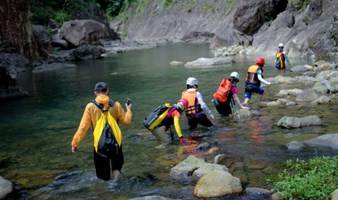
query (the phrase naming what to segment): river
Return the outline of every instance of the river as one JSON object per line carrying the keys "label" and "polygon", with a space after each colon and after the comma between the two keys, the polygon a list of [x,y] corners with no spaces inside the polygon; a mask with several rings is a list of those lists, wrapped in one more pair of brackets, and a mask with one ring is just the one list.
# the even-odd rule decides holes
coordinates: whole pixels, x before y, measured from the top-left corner
{"label": "river", "polygon": [[[241,80],[245,77],[246,69],[251,62],[243,57],[236,64],[202,69],[188,69],[182,66],[169,66],[171,60],[190,61],[200,57],[211,57],[208,45],[200,44],[189,45],[177,44],[151,49],[127,52],[103,59],[76,63],[77,67],[27,76],[25,87],[32,93],[31,97],[0,104],[0,128],[1,132],[0,149],[0,174],[18,184],[29,198],[36,199],[124,199],[143,195],[160,194],[175,198],[192,199],[191,186],[183,186],[172,182],[169,177],[170,168],[190,154],[204,158],[211,162],[216,154],[222,153],[227,155],[222,162],[227,165],[234,176],[240,177],[244,185],[270,188],[269,178],[274,178],[286,160],[298,157],[305,158],[331,153],[324,151],[306,150],[299,152],[288,152],[285,145],[289,141],[306,139],[325,133],[338,131],[336,122],[338,107],[331,105],[317,107],[263,108],[254,105],[259,101],[256,95],[252,102],[254,109],[259,110],[260,115],[247,121],[237,122],[231,119],[222,119],[216,112],[211,103],[211,96],[221,79],[235,70],[241,73]],[[134,116],[132,125],[128,127],[123,126],[125,164],[123,170],[123,177],[118,185],[96,180],[92,158],[92,137],[89,132],[77,153],[71,153],[70,142],[79,122],[85,105],[93,99],[93,85],[99,81],[106,81],[110,87],[110,97],[123,103],[127,97],[132,99]],[[149,134],[142,124],[144,118],[156,107],[166,101],[176,102],[185,86],[185,79],[190,76],[198,77],[200,84],[200,89],[208,105],[215,113],[219,128],[212,130],[200,128],[193,133],[207,135],[200,142],[206,141],[218,149],[213,154],[202,151],[192,151],[175,144],[163,149],[155,148],[159,145]],[[322,117],[325,125],[321,127],[290,130],[277,128],[275,124],[283,115],[308,115],[317,114]],[[272,99],[279,90],[278,86],[267,87],[266,99]],[[266,76],[274,76],[279,73],[273,68],[272,61],[267,63]],[[240,96],[243,100],[244,82],[240,81]],[[184,134],[190,134],[183,118],[182,122]],[[304,60],[295,62],[305,64]]]}

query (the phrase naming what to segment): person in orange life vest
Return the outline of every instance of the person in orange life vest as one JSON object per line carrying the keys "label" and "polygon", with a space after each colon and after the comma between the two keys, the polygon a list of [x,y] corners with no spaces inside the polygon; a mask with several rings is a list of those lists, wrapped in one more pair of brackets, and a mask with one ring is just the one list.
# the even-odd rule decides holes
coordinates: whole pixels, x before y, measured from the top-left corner
{"label": "person in orange life vest", "polygon": [[286,61],[289,65],[289,61],[287,56],[285,52],[284,51],[284,46],[281,42],[278,46],[278,49],[275,55],[276,60],[275,61],[275,68],[279,69],[280,70],[285,70],[286,68]]}
{"label": "person in orange life vest", "polygon": [[198,124],[200,124],[204,126],[209,127],[213,126],[213,123],[210,121],[205,113],[207,113],[208,114],[210,118],[214,119],[214,116],[204,101],[203,98],[202,94],[197,90],[198,88],[198,81],[197,79],[193,77],[189,77],[186,82],[187,90],[186,90],[182,92],[182,96],[181,98],[187,99],[189,103],[188,107],[186,110],[186,116],[188,120],[188,124],[191,131],[192,130],[196,128]]}
{"label": "person in orange life vest", "polygon": [[[88,103],[83,114],[80,124],[75,134],[71,143],[72,148],[72,152],[76,152],[78,150],[80,142],[83,140],[87,133],[89,128],[92,128],[94,137],[94,161],[96,172],[97,177],[106,181],[110,179],[112,173],[114,181],[115,179],[116,181],[120,174],[124,160],[121,143],[122,141],[122,135],[118,125],[120,123],[127,125],[131,123],[132,118],[131,103],[126,102],[126,113],[119,102],[110,100],[108,93],[109,92],[107,84],[103,82],[99,82],[94,86],[95,101]],[[103,115],[107,115],[107,120],[114,121],[114,127],[110,126],[113,133],[109,133],[114,136],[111,140],[115,139],[114,142],[120,141],[119,148],[116,148],[114,152],[102,153],[102,151],[96,150],[99,148],[97,143],[103,144],[101,142],[103,133],[98,139],[95,134],[96,128],[100,126],[99,122],[103,119]],[[101,148],[103,151],[108,149]],[[119,134],[115,135],[116,132],[119,132]]]}
{"label": "person in orange life vest", "polygon": [[264,79],[263,77],[265,60],[263,57],[258,57],[256,60],[256,64],[254,65],[252,65],[248,68],[247,77],[245,84],[245,99],[243,104],[246,105],[247,105],[252,96],[252,93],[256,93],[262,96],[263,96],[264,92],[264,90],[262,86],[261,87],[261,83],[268,85],[272,84]]}
{"label": "person in orange life vest", "polygon": [[[188,106],[188,100],[184,99],[180,99],[176,104],[170,107],[168,113],[161,123],[155,128],[152,132],[158,140],[159,140],[163,143],[168,144],[169,142],[168,134],[162,133],[165,132],[170,131],[171,141],[172,143],[173,139],[173,136],[171,130],[173,124],[177,135],[179,139],[180,144],[184,145],[187,144],[187,140],[184,138],[180,125],[179,120],[181,115]],[[164,131],[161,130],[161,128],[164,128]]]}
{"label": "person in orange life vest", "polygon": [[216,108],[220,115],[227,116],[233,113],[234,105],[237,104],[242,109],[248,109],[248,107],[243,106],[239,99],[238,94],[238,89],[237,84],[239,81],[239,73],[237,72],[233,72],[230,74],[230,78],[224,78],[219,85],[219,87],[213,96],[215,98],[212,100]]}

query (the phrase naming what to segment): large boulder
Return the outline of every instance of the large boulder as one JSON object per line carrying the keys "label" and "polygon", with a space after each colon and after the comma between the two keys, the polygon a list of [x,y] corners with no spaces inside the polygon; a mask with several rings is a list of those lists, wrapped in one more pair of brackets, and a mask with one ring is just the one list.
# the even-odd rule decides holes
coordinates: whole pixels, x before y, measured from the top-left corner
{"label": "large boulder", "polygon": [[46,54],[46,56],[51,47],[51,38],[49,33],[46,27],[41,25],[33,25],[32,28],[33,34],[36,40],[38,45],[41,50],[45,51]]}
{"label": "large boulder", "polygon": [[325,94],[329,93],[329,90],[326,85],[320,82],[318,82],[313,86],[313,90],[318,93],[321,94]]}
{"label": "large boulder", "polygon": [[296,96],[302,93],[303,91],[303,90],[296,88],[292,89],[280,90],[278,94],[275,96],[281,97],[285,97],[290,95],[292,96]]}
{"label": "large boulder", "polygon": [[228,169],[224,166],[216,164],[207,163],[203,160],[195,157],[194,156],[190,156],[178,164],[170,170],[170,177],[174,180],[181,183],[186,184],[192,183],[193,181],[197,181],[199,178],[208,173],[214,171],[228,171]]}
{"label": "large boulder", "polygon": [[13,184],[9,181],[0,176],[0,199],[3,199],[13,191]]}
{"label": "large boulder", "polygon": [[337,79],[338,77],[338,72],[333,70],[325,70],[327,71],[323,71],[318,74],[317,73],[316,79],[320,80],[324,80],[325,82],[325,80],[334,79],[332,78]]}
{"label": "large boulder", "polygon": [[105,24],[99,22],[94,20],[74,20],[66,22],[61,26],[60,33],[61,39],[65,40],[71,44],[76,47],[81,45],[82,44],[96,44],[100,41],[98,40],[101,39],[109,37],[109,31]]}
{"label": "large boulder", "polygon": [[315,100],[319,97],[317,93],[312,89],[307,89],[305,90],[301,93],[297,95],[296,100],[298,102],[311,102]]}
{"label": "large boulder", "polygon": [[199,58],[193,61],[185,63],[185,67],[191,68],[192,67],[202,67],[218,65],[222,65],[229,64],[233,63],[233,59],[229,57],[220,57],[216,58]]}
{"label": "large boulder", "polygon": [[246,34],[251,35],[257,32],[260,27],[269,19],[273,19],[286,8],[288,1],[286,0],[259,0],[257,1],[246,1],[238,6],[235,12],[234,17],[234,28]]}
{"label": "large boulder", "polygon": [[292,72],[296,72],[298,73],[303,72],[310,71],[314,68],[312,66],[308,65],[298,65],[296,66],[295,66],[290,69]]}
{"label": "large boulder", "polygon": [[338,189],[337,189],[333,192],[332,192],[331,196],[332,196],[331,200],[338,200]]}
{"label": "large boulder", "polygon": [[105,49],[103,47],[97,46],[92,45],[84,44],[75,49],[70,53],[70,57],[74,60],[91,60],[95,59],[102,58],[102,54],[105,53]]}
{"label": "large boulder", "polygon": [[334,70],[335,66],[335,65],[326,61],[321,60],[314,63],[314,69],[317,71],[330,70]]}
{"label": "large boulder", "polygon": [[327,104],[333,102],[333,98],[329,96],[322,96],[317,99],[311,102],[311,104],[316,105],[323,104]]}
{"label": "large boulder", "polygon": [[201,177],[199,181],[197,183],[194,189],[194,195],[199,198],[207,198],[220,197],[231,194],[238,193],[242,192],[242,188],[241,184],[240,179],[232,176],[229,172],[223,171],[213,171],[208,173]]}
{"label": "large boulder", "polygon": [[338,150],[338,134],[326,134],[321,136],[305,141],[304,144],[311,147],[326,147],[331,148],[337,150]]}
{"label": "large boulder", "polygon": [[311,116],[302,117],[302,118],[295,117],[291,117],[285,116],[278,121],[277,126],[284,128],[298,128],[310,126],[319,126],[322,124],[321,119],[317,116],[315,115],[311,115]]}

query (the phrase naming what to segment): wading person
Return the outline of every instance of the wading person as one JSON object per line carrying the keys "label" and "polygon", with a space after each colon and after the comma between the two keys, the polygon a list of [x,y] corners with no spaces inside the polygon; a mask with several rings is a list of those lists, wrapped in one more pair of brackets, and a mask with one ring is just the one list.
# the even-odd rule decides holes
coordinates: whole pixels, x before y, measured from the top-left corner
{"label": "wading person", "polygon": [[72,152],[76,152],[79,147],[80,142],[83,140],[90,127],[93,131],[94,149],[94,161],[97,177],[106,181],[111,179],[111,174],[114,181],[118,180],[124,161],[122,146],[122,134],[118,124],[120,123],[128,125],[132,119],[131,103],[128,100],[126,104],[126,113],[119,102],[111,100],[108,95],[108,85],[103,82],[98,82],[94,88],[94,93],[96,97],[92,102],[88,103],[84,111],[79,127],[75,134],[71,143],[72,148]]}
{"label": "wading person", "polygon": [[251,65],[248,69],[247,76],[245,84],[245,100],[243,104],[246,105],[248,105],[248,103],[252,96],[252,93],[256,93],[260,95],[262,99],[262,97],[264,93],[264,89],[261,84],[262,83],[268,85],[272,84],[271,83],[263,79],[265,59],[263,57],[259,57],[256,59],[256,63],[255,65]]}
{"label": "wading person", "polygon": [[174,136],[172,130],[172,126],[174,126],[175,131],[179,140],[180,144],[184,145],[187,144],[187,140],[184,137],[180,125],[179,120],[181,115],[188,106],[188,101],[185,99],[180,99],[177,103],[171,106],[169,103],[167,103],[156,108],[144,121],[144,125],[147,129],[151,131],[154,136],[163,144],[168,144],[174,140]]}
{"label": "wading person", "polygon": [[248,109],[248,107],[243,106],[239,99],[238,94],[238,89],[237,85],[239,81],[239,73],[237,72],[232,72],[228,78],[224,78],[220,83],[218,88],[214,94],[213,95],[213,102],[218,113],[222,115],[223,116],[227,116],[233,113],[235,105],[237,104],[240,108],[244,109]]}
{"label": "wading person", "polygon": [[189,129],[192,130],[196,128],[198,124],[202,125],[206,127],[211,127],[214,125],[213,124],[209,119],[206,114],[207,113],[208,114],[210,118],[214,119],[214,117],[212,113],[205,102],[204,102],[202,94],[198,91],[198,81],[197,79],[193,77],[189,77],[186,82],[186,86],[187,88],[186,90],[182,92],[182,99],[187,99],[188,101],[188,106],[186,110],[186,116],[188,121]]}
{"label": "wading person", "polygon": [[275,68],[277,68],[279,70],[285,70],[286,68],[286,62],[288,62],[289,64],[288,58],[285,52],[284,51],[284,46],[281,42],[278,46],[278,49],[275,55]]}

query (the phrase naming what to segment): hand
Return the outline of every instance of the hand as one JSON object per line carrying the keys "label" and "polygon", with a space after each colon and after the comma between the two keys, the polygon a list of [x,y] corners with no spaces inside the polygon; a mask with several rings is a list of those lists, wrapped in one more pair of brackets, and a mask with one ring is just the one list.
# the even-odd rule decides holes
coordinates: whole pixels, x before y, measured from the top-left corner
{"label": "hand", "polygon": [[125,104],[126,108],[130,110],[132,108],[132,104],[130,99],[128,97],[127,100]]}
{"label": "hand", "polygon": [[71,151],[72,149],[72,153],[75,153],[78,149],[78,147],[74,146],[73,145]]}
{"label": "hand", "polygon": [[179,138],[179,143],[182,145],[186,145],[187,142],[185,138],[183,136]]}
{"label": "hand", "polygon": [[212,120],[215,120],[215,116],[212,114],[209,115]]}

